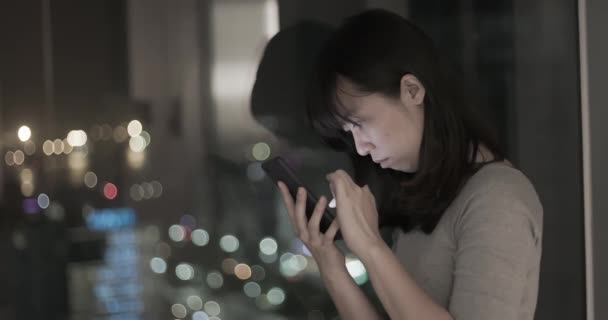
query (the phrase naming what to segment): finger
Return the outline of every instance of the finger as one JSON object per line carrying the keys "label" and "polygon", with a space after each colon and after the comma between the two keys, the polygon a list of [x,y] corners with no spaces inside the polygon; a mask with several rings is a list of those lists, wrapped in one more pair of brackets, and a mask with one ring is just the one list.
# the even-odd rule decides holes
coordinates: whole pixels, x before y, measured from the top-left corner
{"label": "finger", "polygon": [[296,233],[298,232],[297,223],[296,224],[295,214],[294,201],[287,187],[283,182],[279,181],[278,184],[279,188],[281,192],[282,196],[284,202],[293,228]]}
{"label": "finger", "polygon": [[339,224],[337,219],[334,219],[326,231],[324,235],[325,239],[329,241],[333,241],[339,229]]}
{"label": "finger", "polygon": [[294,201],[287,187],[283,182],[280,181],[277,183],[282,195],[283,200],[286,206],[288,212],[291,218],[292,217],[293,219],[294,209],[295,211],[294,205]]}
{"label": "finger", "polygon": [[304,188],[300,187],[299,186],[296,198],[295,213],[295,222],[297,226],[298,233],[301,239],[305,242],[308,238],[307,226],[306,209],[306,193]]}
{"label": "finger", "polygon": [[320,230],[319,226],[325,210],[327,202],[326,198],[322,195],[321,197],[318,201],[315,207],[311,217],[308,223],[308,228],[309,234],[315,236],[319,234],[319,229]]}
{"label": "finger", "polygon": [[332,193],[336,201],[336,206],[339,207],[342,199],[346,199],[347,195],[346,190],[345,179],[338,171],[327,175],[327,179],[329,182],[329,186]]}

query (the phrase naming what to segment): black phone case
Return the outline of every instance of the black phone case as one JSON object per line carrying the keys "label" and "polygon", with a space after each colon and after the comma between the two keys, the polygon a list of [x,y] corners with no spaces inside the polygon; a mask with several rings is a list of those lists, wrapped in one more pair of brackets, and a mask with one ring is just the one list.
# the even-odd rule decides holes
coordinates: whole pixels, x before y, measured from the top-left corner
{"label": "black phone case", "polygon": [[[282,181],[287,186],[292,197],[295,201],[297,193],[298,187],[302,187],[307,191],[306,204],[306,215],[309,220],[318,200],[318,198],[299,180],[294,171],[287,163],[284,159],[279,156],[266,161],[262,163],[262,168],[275,182]],[[336,214],[326,209],[320,222],[320,232],[325,233],[334,219]],[[335,238],[336,240],[341,238],[339,231]]]}

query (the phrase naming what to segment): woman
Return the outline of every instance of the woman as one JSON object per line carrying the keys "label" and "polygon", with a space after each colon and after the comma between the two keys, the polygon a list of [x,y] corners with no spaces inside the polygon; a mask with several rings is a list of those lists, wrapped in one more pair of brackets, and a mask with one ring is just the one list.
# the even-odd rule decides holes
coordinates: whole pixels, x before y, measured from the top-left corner
{"label": "woman", "polygon": [[376,294],[391,319],[533,319],[537,298],[542,228],[542,206],[530,181],[506,160],[483,123],[476,119],[468,109],[457,86],[459,79],[450,76],[440,65],[438,54],[429,38],[405,19],[383,10],[371,10],[349,18],[332,36],[320,54],[309,112],[314,127],[332,146],[351,146],[360,156],[369,158],[399,181],[382,213],[381,220],[396,227],[392,249],[382,240],[379,230],[379,214],[375,199],[368,186],[359,187],[342,169],[328,174],[327,179],[336,201],[337,218],[325,234],[319,233],[319,221],[328,201],[321,196],[309,222],[304,214],[305,194],[302,189],[294,200],[282,182],[278,184],[297,234],[312,253],[328,291],[343,319],[379,319],[380,315],[348,274],[343,255],[334,244],[334,236],[339,229],[346,245],[364,264]]}

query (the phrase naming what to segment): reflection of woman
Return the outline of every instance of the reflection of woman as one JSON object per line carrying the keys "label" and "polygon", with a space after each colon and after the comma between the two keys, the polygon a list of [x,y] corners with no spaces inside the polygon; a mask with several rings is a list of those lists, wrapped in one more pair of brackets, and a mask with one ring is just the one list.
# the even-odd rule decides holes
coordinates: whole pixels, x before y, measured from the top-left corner
{"label": "reflection of woman", "polygon": [[313,254],[327,288],[343,319],[376,319],[380,317],[346,271],[343,254],[334,245],[333,239],[339,228],[346,244],[363,262],[378,297],[391,319],[532,319],[536,308],[542,231],[542,208],[535,190],[527,178],[506,160],[482,122],[475,119],[467,109],[456,86],[460,79],[448,77],[446,70],[439,67],[438,55],[431,42],[420,30],[401,17],[381,10],[372,10],[349,18],[332,36],[320,55],[314,97],[309,106],[309,114],[316,129],[331,143],[352,146],[360,156],[367,156],[402,181],[390,197],[393,210],[384,211],[381,219],[397,227],[392,249],[381,240],[378,224],[379,217],[375,199],[367,186],[360,187],[342,170],[328,174],[327,178],[337,203],[337,218],[325,235],[319,232],[319,220],[328,200],[321,197],[309,222],[304,216],[305,193],[300,193],[294,201],[283,184],[278,183],[297,233]]}

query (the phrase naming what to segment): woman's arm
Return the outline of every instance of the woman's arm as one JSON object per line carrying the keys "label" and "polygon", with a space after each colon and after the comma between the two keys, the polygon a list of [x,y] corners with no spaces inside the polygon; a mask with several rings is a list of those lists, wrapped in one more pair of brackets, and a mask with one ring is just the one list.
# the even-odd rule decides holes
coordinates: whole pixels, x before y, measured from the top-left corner
{"label": "woman's arm", "polygon": [[415,320],[419,319],[430,320],[451,320],[452,318],[448,311],[433,301],[415,282],[405,269],[397,258],[386,244],[380,241],[370,247],[367,254],[360,257],[366,268],[372,284],[378,296],[386,310],[392,319],[400,319]]}
{"label": "woman's arm", "polygon": [[349,274],[345,265],[341,267],[334,267],[328,270],[324,270],[321,266],[321,276],[332,299],[340,315],[341,319],[351,319],[355,320],[360,319],[370,320],[381,319],[379,314],[360,288],[355,282]]}

